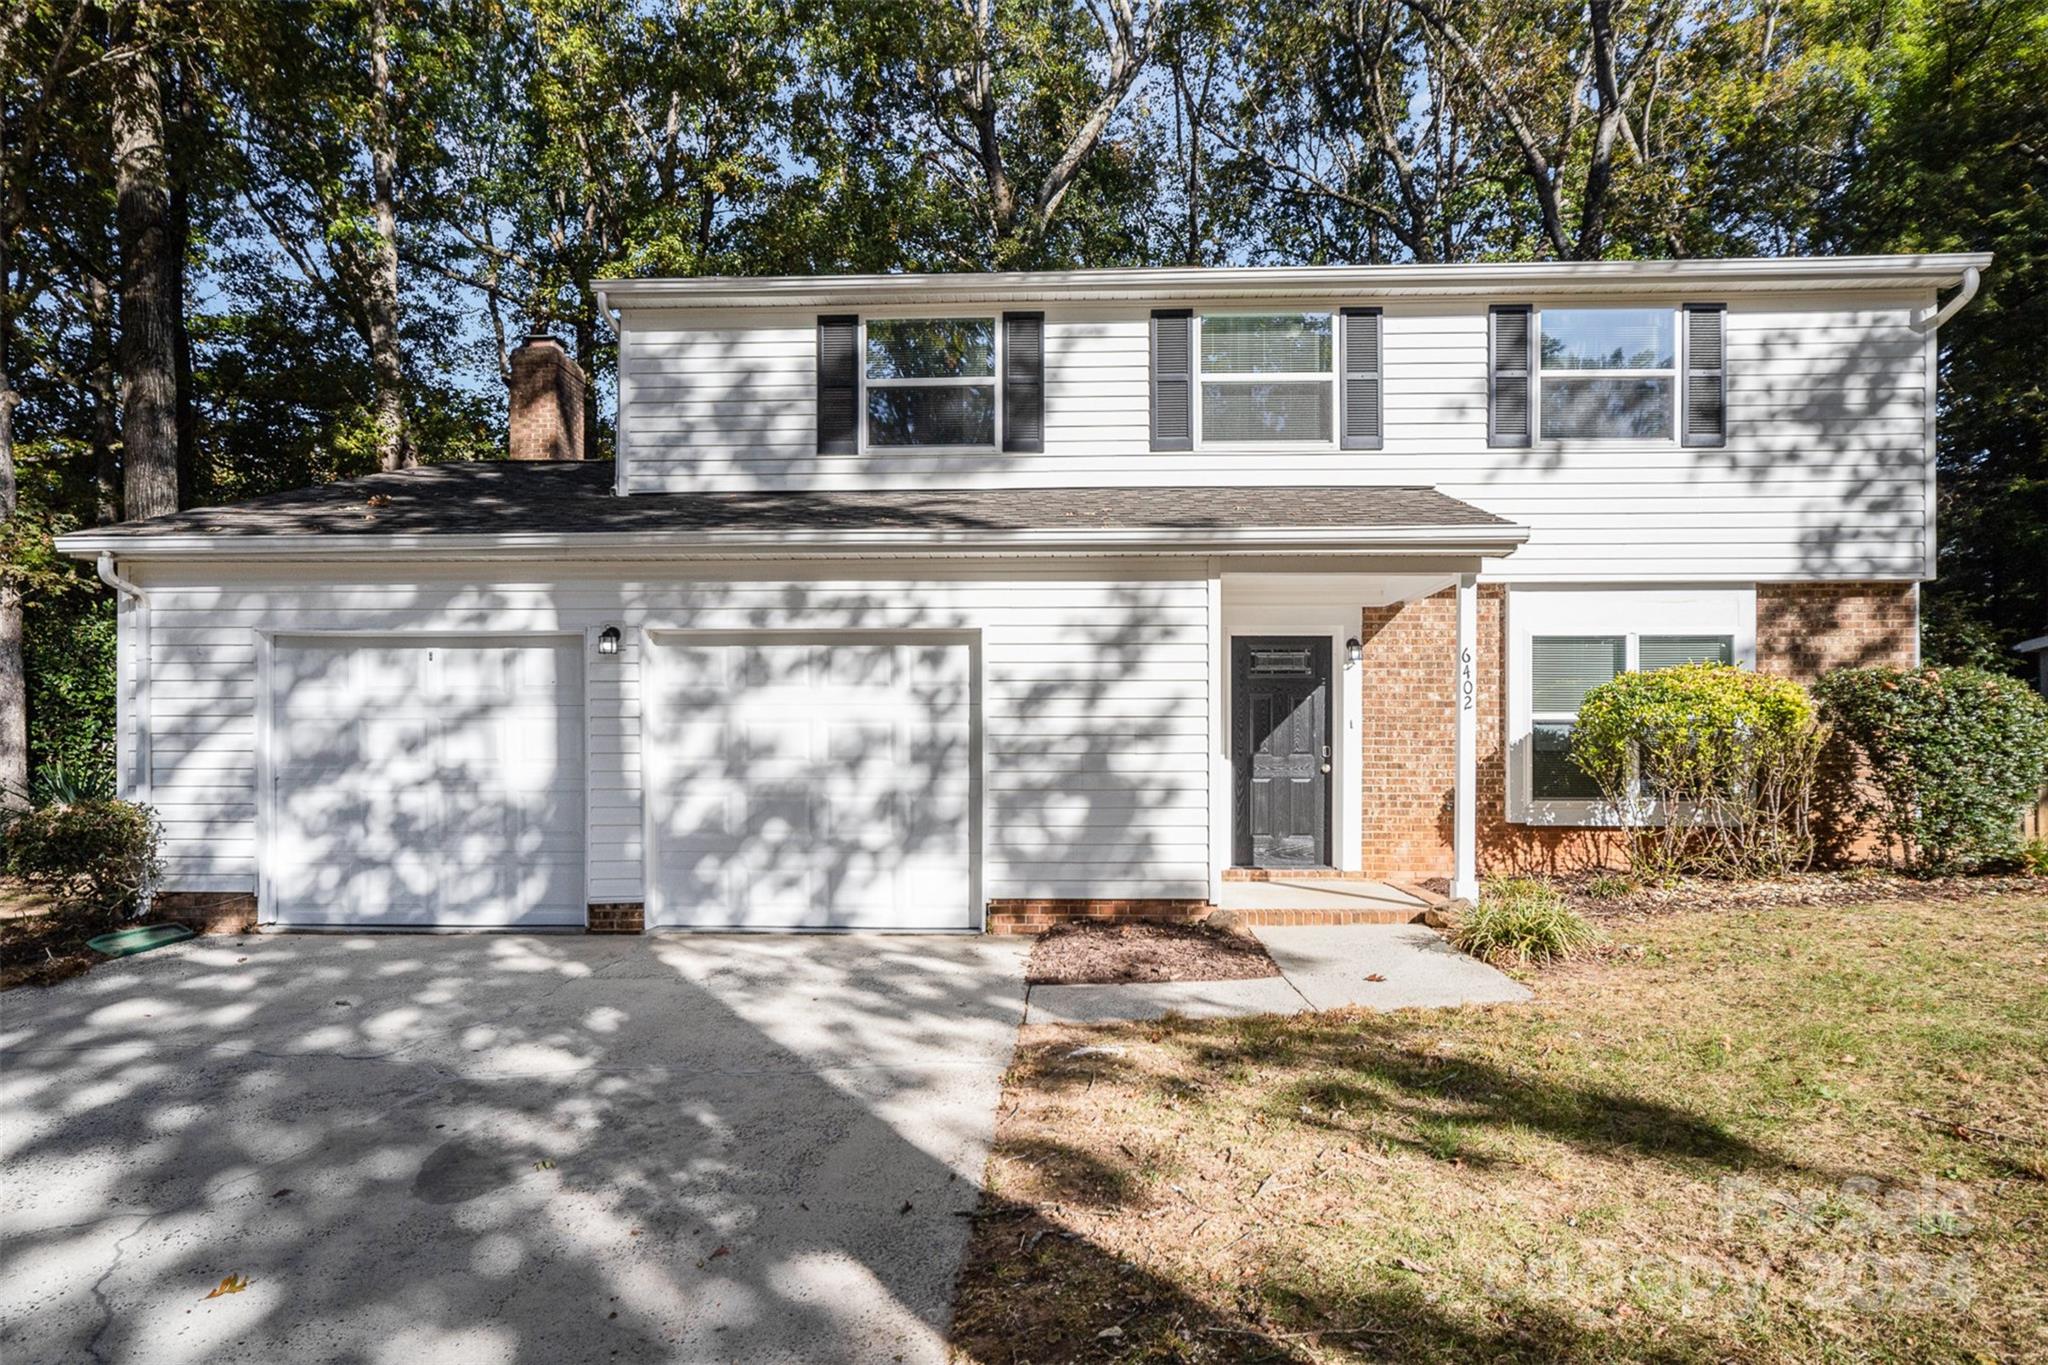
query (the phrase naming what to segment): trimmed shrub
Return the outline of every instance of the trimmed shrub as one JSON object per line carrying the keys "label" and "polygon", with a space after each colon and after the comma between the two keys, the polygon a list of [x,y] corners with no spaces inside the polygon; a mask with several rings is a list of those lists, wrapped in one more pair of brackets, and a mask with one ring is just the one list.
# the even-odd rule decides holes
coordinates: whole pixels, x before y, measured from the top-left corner
{"label": "trimmed shrub", "polygon": [[1572,761],[1597,782],[1603,798],[1625,829],[1633,873],[1654,880],[1685,872],[1728,877],[1774,876],[1806,868],[1814,855],[1811,815],[1814,773],[1826,735],[1807,692],[1794,682],[1720,664],[1698,663],[1646,672],[1624,673],[1586,693],[1572,736]]}
{"label": "trimmed shrub", "polygon": [[2021,816],[2048,779],[2048,702],[2018,679],[1973,668],[1867,668],[1842,669],[1824,677],[1815,689],[1829,722],[1858,752],[1867,769],[1861,812],[1875,820],[1907,868],[1928,874],[1966,872],[2019,860]]}
{"label": "trimmed shrub", "polygon": [[150,807],[119,800],[93,800],[13,812],[0,827],[0,857],[8,873],[46,891],[63,911],[91,921],[113,921],[134,910],[157,875],[158,821]]}
{"label": "trimmed shrub", "polygon": [[1450,933],[1453,944],[1460,950],[1491,963],[1524,965],[1570,958],[1592,944],[1597,936],[1591,925],[1548,884],[1532,878],[1494,878],[1484,883],[1477,906],[1459,917]]}

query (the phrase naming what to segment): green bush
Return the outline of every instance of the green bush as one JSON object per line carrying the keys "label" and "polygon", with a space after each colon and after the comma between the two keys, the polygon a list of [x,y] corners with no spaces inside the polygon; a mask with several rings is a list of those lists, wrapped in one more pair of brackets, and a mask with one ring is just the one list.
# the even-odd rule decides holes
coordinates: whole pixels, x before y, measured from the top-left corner
{"label": "green bush", "polygon": [[24,654],[28,677],[28,733],[31,767],[38,772],[61,773],[62,788],[97,796],[112,796],[115,790],[116,736],[115,614],[112,599],[93,600],[80,611],[68,597],[54,607],[30,613],[25,629]]}
{"label": "green bush", "polygon": [[1595,782],[1626,831],[1632,872],[1655,881],[1681,872],[1740,877],[1780,875],[1809,866],[1815,849],[1810,820],[1815,767],[1825,736],[1806,691],[1795,683],[1720,664],[1698,663],[1646,672],[1624,673],[1586,693],[1573,731],[1571,757]]}
{"label": "green bush", "polygon": [[1462,951],[1494,964],[1525,964],[1558,960],[1574,956],[1596,940],[1596,932],[1579,913],[1571,908],[1556,890],[1540,880],[1525,878],[1494,878],[1484,884],[1477,906],[1459,917],[1452,930],[1450,939]]}
{"label": "green bush", "polygon": [[1857,750],[1867,766],[1868,791],[1861,809],[1876,820],[1906,866],[1925,873],[1965,872],[2019,859],[2019,818],[2048,778],[2048,703],[2019,679],[1972,668],[1870,668],[1843,669],[1823,677],[1816,690],[1829,721]]}
{"label": "green bush", "polygon": [[146,806],[118,800],[93,800],[12,812],[0,827],[0,856],[8,873],[46,891],[63,911],[91,920],[110,922],[133,910],[157,875],[158,823],[154,812]]}

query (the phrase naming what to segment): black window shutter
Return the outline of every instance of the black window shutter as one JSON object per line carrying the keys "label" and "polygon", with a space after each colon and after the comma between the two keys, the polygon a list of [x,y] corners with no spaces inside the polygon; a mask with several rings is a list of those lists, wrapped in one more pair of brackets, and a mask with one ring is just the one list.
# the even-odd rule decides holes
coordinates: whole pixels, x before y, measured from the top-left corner
{"label": "black window shutter", "polygon": [[1534,336],[1531,305],[1494,305],[1490,310],[1488,445],[1499,447],[1530,447],[1534,428],[1532,408]]}
{"label": "black window shutter", "polygon": [[1725,303],[1689,303],[1684,306],[1683,350],[1681,383],[1682,405],[1681,444],[1687,446],[1723,446],[1726,440],[1725,334]]}
{"label": "black window shutter", "polygon": [[1382,317],[1379,308],[1346,308],[1342,310],[1342,449],[1379,449],[1383,444]]}
{"label": "black window shutter", "polygon": [[1192,310],[1156,310],[1151,314],[1152,346],[1151,450],[1157,451],[1188,451],[1192,450],[1193,400]]}
{"label": "black window shutter", "polygon": [[850,314],[818,317],[817,354],[817,449],[819,454],[858,454],[859,390],[858,318]]}
{"label": "black window shutter", "polygon": [[1044,449],[1044,314],[1040,312],[1004,312],[1003,451],[1015,453],[1042,453]]}

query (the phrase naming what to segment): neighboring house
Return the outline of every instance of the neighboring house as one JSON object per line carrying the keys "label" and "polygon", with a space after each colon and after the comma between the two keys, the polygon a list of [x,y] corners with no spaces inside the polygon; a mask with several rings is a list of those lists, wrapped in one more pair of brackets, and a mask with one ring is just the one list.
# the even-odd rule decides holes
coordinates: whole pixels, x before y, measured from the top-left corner
{"label": "neighboring house", "polygon": [[2015,652],[2032,659],[2036,668],[2036,687],[2044,696],[2048,696],[2048,634],[2021,642],[2013,648]]}
{"label": "neighboring house", "polygon": [[605,290],[621,338],[618,463],[579,463],[581,379],[552,342],[517,353],[510,463],[438,466],[63,537],[120,587],[121,789],[162,813],[167,895],[231,897],[278,925],[1014,928],[1074,913],[1187,913],[1247,868],[1448,882],[1468,896],[1485,868],[1568,866],[1597,855],[1598,804],[1565,755],[1583,692],[1621,670],[1714,658],[1810,678],[1836,664],[1915,659],[1918,583],[1934,572],[1936,330],[1989,258],[1985,256],[616,281]]}

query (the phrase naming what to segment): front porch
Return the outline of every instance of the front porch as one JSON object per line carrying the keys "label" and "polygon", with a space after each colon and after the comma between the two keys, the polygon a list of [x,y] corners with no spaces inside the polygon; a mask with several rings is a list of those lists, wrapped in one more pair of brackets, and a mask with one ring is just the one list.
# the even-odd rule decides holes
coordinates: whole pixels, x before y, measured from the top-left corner
{"label": "front porch", "polygon": [[[1480,643],[1477,637],[1479,557],[1447,554],[1371,564],[1319,566],[1309,571],[1222,572],[1212,581],[1212,904],[1244,912],[1343,916],[1267,922],[1349,922],[1370,914],[1411,919],[1435,898],[1406,889],[1413,882],[1442,877],[1453,901],[1477,898],[1478,715]],[[1414,631],[1402,609],[1429,600],[1435,629]],[[1404,631],[1381,630],[1400,617]]]}
{"label": "front porch", "polygon": [[1388,882],[1356,877],[1291,878],[1278,875],[1254,880],[1226,877],[1215,898],[1216,908],[1234,913],[1242,922],[1263,925],[1412,923],[1442,902],[1417,889],[1413,890]]}

